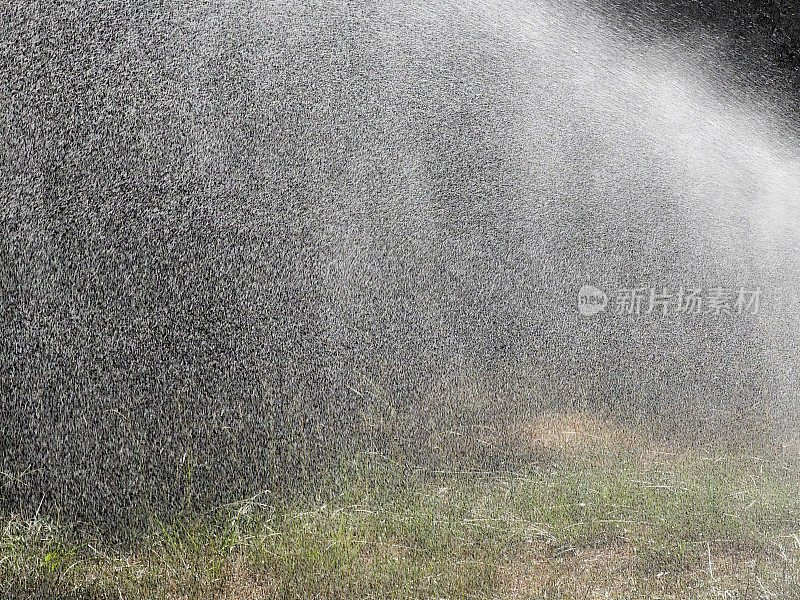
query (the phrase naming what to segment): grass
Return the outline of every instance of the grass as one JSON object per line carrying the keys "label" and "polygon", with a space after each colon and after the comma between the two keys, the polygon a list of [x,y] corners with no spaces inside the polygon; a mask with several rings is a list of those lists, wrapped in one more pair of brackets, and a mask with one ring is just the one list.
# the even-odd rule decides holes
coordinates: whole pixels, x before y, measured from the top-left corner
{"label": "grass", "polygon": [[423,469],[397,457],[365,452],[344,458],[327,473],[328,480],[306,498],[288,501],[269,491],[205,515],[181,515],[168,522],[152,520],[150,530],[133,544],[117,546],[89,536],[72,537],[55,522],[4,515],[1,540],[0,587],[1,597],[114,598],[287,598],[533,598],[537,599],[626,598],[698,599],[727,598],[800,598],[800,470],[795,460],[779,449],[685,448],[657,443],[586,414],[550,414],[524,421],[498,435],[488,433],[476,441],[501,453],[526,457],[524,462],[510,471],[486,471],[459,460],[448,468]]}

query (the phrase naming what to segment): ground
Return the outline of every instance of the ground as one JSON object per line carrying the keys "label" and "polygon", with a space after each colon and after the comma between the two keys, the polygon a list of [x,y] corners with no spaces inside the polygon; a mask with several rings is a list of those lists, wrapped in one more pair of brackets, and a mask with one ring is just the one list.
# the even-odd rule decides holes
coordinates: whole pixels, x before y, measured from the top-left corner
{"label": "ground", "polygon": [[549,413],[526,419],[502,432],[490,431],[475,441],[526,458],[515,470],[487,470],[454,464],[453,469],[422,468],[398,456],[364,452],[341,458],[315,497],[290,502],[273,490],[207,514],[182,514],[170,522],[158,521],[132,545],[114,545],[100,537],[70,537],[53,521],[4,514],[0,584],[2,597],[226,599],[287,598],[374,598],[631,599],[800,598],[800,476],[797,447],[777,443],[745,448],[714,446],[688,447],[636,433],[636,429],[588,414]]}

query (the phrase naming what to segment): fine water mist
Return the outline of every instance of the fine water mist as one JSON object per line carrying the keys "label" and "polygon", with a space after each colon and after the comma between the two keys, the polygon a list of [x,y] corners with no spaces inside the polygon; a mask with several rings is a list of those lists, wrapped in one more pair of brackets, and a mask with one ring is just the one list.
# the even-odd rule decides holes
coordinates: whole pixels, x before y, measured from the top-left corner
{"label": "fine water mist", "polygon": [[[621,418],[657,423],[664,433],[697,440],[724,427],[725,415],[752,414],[767,430],[791,435],[796,411],[800,258],[800,144],[774,99],[731,86],[726,66],[700,39],[684,45],[645,43],[583,4],[412,1],[369,4],[337,2],[134,3],[119,12],[19,6],[5,9],[16,54],[2,84],[7,103],[4,140],[7,181],[0,206],[1,378],[5,403],[3,471],[13,475],[2,501],[111,519],[143,499],[169,506],[189,477],[201,501],[213,502],[292,484],[296,471],[312,471],[333,451],[357,443],[415,445],[440,423],[503,419],[502,414],[548,407],[604,409]],[[758,314],[616,314],[613,304],[592,317],[578,313],[578,291],[587,284],[599,289],[712,287],[761,289]],[[364,423],[387,417],[401,423],[395,431],[364,434]]]}

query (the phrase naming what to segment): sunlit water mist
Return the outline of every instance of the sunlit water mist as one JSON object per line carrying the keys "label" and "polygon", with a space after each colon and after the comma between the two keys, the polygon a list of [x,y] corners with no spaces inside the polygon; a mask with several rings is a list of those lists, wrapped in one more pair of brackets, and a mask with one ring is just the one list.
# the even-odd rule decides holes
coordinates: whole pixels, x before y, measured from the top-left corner
{"label": "sunlit water mist", "polygon": [[[354,264],[411,265],[412,281],[402,283],[410,312],[398,321],[412,330],[404,341],[427,332],[429,337],[410,351],[429,360],[422,348],[487,366],[499,355],[524,370],[543,368],[549,396],[591,396],[592,403],[639,411],[652,406],[697,413],[762,406],[765,397],[791,405],[796,388],[791,372],[796,318],[798,175],[796,141],[788,137],[779,117],[738,98],[737,90],[726,86],[724,69],[692,47],[681,50],[638,46],[634,35],[605,30],[601,19],[584,11],[490,3],[478,5],[408,7],[387,11],[386,22],[408,24],[408,37],[388,37],[389,141],[380,150],[398,146],[398,165],[384,190],[365,194],[340,192],[350,210],[375,201],[374,223],[356,218],[360,234],[377,244],[402,231],[392,242],[396,249],[374,256],[347,236],[340,241],[344,274],[333,268],[329,286],[346,292],[366,288],[379,305],[388,306],[382,292],[398,284],[385,275],[370,281]],[[760,314],[748,319],[578,319],[574,293],[586,281],[611,286],[690,286],[761,287],[765,298]],[[360,316],[357,331],[369,331],[370,310]],[[393,372],[414,360],[401,353]],[[384,202],[395,203],[395,214],[381,212]],[[370,170],[359,164],[360,178]],[[352,340],[352,328],[341,333]]]}
{"label": "sunlit water mist", "polygon": [[[759,285],[766,299],[757,318],[746,324],[729,321],[717,335],[738,337],[742,355],[732,358],[720,339],[705,341],[706,353],[719,353],[728,366],[705,374],[713,380],[711,388],[692,386],[690,394],[741,400],[742,384],[755,374],[763,386],[752,391],[757,399],[746,400],[764,408],[764,396],[779,397],[789,419],[796,412],[797,382],[794,370],[797,354],[800,229],[800,155],[798,141],[778,112],[754,101],[752,92],[727,85],[726,72],[714,54],[697,47],[641,46],[630,32],[610,32],[592,12],[514,8],[502,18],[519,26],[532,67],[531,117],[525,124],[531,154],[558,174],[578,168],[582,177],[576,194],[562,194],[562,201],[591,206],[595,216],[593,240],[573,247],[573,274],[600,281],[612,279],[627,285]],[[646,345],[708,333],[707,322],[671,322],[679,338],[664,338],[652,331],[629,333],[644,337]],[[631,230],[638,231],[632,243],[641,244],[639,257],[627,263],[615,263]],[[699,358],[687,347],[665,351],[681,353],[685,365]],[[563,185],[564,177],[550,179],[551,189]],[[575,142],[585,138],[602,140],[596,145]],[[546,181],[546,175],[535,174],[537,181]],[[542,84],[541,71],[551,75]],[[719,381],[724,372],[733,379]],[[586,163],[575,161],[576,152]]]}
{"label": "sunlit water mist", "polygon": [[[3,384],[12,409],[3,415],[22,445],[4,454],[4,471],[33,473],[4,496],[52,506],[73,502],[76,514],[111,514],[143,497],[164,502],[181,484],[164,483],[194,460],[190,483],[213,500],[273,484],[332,447],[348,447],[365,419],[405,419],[400,441],[412,444],[438,419],[492,418],[504,409],[589,405],[644,419],[655,415],[688,437],[707,425],[711,414],[770,407],[777,427],[789,417],[796,393],[798,246],[798,147],[776,117],[726,88],[724,74],[702,51],[639,46],[634,34],[611,30],[585,9],[504,3],[388,3],[372,7],[335,3],[314,7],[291,3],[175,4],[132,10],[126,15],[68,13],[58,23],[55,49],[30,48],[11,65],[10,185],[2,209]],[[576,294],[584,283],[602,287],[761,286],[764,295],[758,316],[579,316]],[[39,22],[56,22],[45,8],[31,18],[21,7],[12,16],[21,48]]]}

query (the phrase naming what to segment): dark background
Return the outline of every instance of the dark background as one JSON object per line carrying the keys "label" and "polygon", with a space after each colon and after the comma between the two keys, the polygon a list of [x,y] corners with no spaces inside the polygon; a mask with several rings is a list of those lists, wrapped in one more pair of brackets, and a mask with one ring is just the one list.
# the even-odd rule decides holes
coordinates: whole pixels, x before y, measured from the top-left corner
{"label": "dark background", "polygon": [[598,5],[605,18],[620,27],[625,27],[645,39],[662,41],[683,40],[699,31],[711,36],[719,43],[720,57],[732,68],[727,74],[758,93],[767,95],[784,115],[793,119],[796,128],[800,119],[800,2],[796,0],[676,0],[629,2],[618,0],[599,0]]}
{"label": "dark background", "polygon": [[[545,365],[544,385],[561,394],[590,384],[583,359],[593,353],[599,383],[590,399],[616,409],[673,412],[696,401],[749,402],[762,393],[756,330],[732,331],[722,324],[680,329],[622,322],[582,329],[574,312],[574,292],[593,272],[581,255],[616,223],[602,201],[619,202],[660,166],[649,154],[618,176],[608,200],[601,184],[583,205],[561,205],[581,192],[608,143],[576,137],[586,130],[580,112],[562,114],[572,131],[564,137],[556,101],[542,92],[541,126],[557,140],[573,140],[572,155],[552,162],[564,171],[544,174],[539,221],[514,213],[528,192],[530,169],[516,143],[515,107],[531,118],[524,99],[498,93],[517,72],[501,38],[466,37],[439,14],[420,30],[402,22],[385,27],[398,35],[394,58],[408,61],[407,78],[387,83],[380,27],[366,7],[355,16],[322,4],[291,3],[264,17],[214,20],[193,2],[170,12],[162,2],[89,2],[79,10],[55,2],[7,3],[0,11],[7,34],[0,41],[4,185],[0,210],[0,357],[2,505],[7,511],[64,510],[67,517],[98,521],[132,520],[141,505],[166,512],[186,506],[188,488],[203,508],[269,488],[275,492],[304,486],[337,448],[350,447],[369,403],[398,410],[420,427],[403,433],[409,446],[424,438],[434,382],[474,368],[501,381],[514,363]],[[605,17],[646,40],[679,39],[700,26],[723,40],[731,70],[754,90],[766,90],[784,114],[797,114],[798,8],[762,3],[632,5],[603,3]],[[620,277],[719,275],[703,262],[715,250],[675,247],[675,230],[655,232],[660,221],[680,220],[667,174],[643,192],[666,200],[660,214],[641,204],[631,208],[615,265]],[[372,370],[390,398],[356,390],[353,374]],[[397,170],[415,158],[427,189],[408,190],[411,177]],[[245,15],[253,3],[239,2],[231,9]],[[547,299],[541,293],[555,280],[560,287]],[[398,113],[409,125],[393,127]]]}

